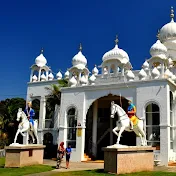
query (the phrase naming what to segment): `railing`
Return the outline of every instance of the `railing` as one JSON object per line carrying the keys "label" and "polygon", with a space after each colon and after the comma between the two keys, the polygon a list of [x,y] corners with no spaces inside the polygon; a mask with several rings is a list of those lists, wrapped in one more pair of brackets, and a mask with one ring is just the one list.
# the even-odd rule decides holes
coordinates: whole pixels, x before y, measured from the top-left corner
{"label": "railing", "polygon": [[110,132],[110,128],[108,128],[99,139],[97,142],[97,146],[105,136]]}

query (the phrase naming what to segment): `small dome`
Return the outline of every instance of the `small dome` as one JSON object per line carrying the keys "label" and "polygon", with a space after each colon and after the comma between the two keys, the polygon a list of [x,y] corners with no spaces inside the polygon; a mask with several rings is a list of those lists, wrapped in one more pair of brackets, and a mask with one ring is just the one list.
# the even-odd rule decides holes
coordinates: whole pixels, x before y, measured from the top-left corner
{"label": "small dome", "polygon": [[41,54],[35,59],[35,62],[38,67],[42,67],[46,65],[47,61],[45,57],[43,55],[43,50],[41,50]]}
{"label": "small dome", "polygon": [[56,74],[56,78],[59,80],[62,79],[62,75],[60,71]]}
{"label": "small dome", "polygon": [[154,67],[154,69],[152,71],[152,75],[154,79],[155,79],[159,78],[160,74],[160,73],[156,67]]}
{"label": "small dome", "polygon": [[87,64],[87,60],[84,55],[83,55],[81,51],[82,49],[81,43],[80,45],[80,52],[79,50],[78,54],[75,55],[72,60],[72,65],[74,66],[79,65],[83,65],[85,67]]}
{"label": "small dome", "polygon": [[67,70],[64,75],[65,79],[68,79],[69,77],[69,71]]}
{"label": "small dome", "polygon": [[69,81],[70,88],[71,87],[75,87],[77,85],[77,81],[73,75],[72,77]]}
{"label": "small dome", "polygon": [[148,70],[149,68],[149,62],[148,64],[147,60],[143,63],[142,67],[144,70]]}
{"label": "small dome", "polygon": [[154,43],[150,49],[150,53],[153,58],[153,56],[166,55],[167,51],[167,48],[159,41],[161,40],[157,40],[155,44]]}
{"label": "small dome", "polygon": [[95,83],[96,78],[94,74],[92,74],[92,75],[89,79],[90,84],[92,85],[96,84]]}
{"label": "small dome", "polygon": [[166,70],[164,74],[166,78],[171,78],[173,74],[172,75],[172,71],[171,73],[169,69],[166,69]]}
{"label": "small dome", "polygon": [[135,77],[134,73],[130,70],[128,70],[127,72],[127,76],[126,74],[128,81],[133,81]]}
{"label": "small dome", "polygon": [[54,78],[54,76],[51,72],[48,76],[48,80],[53,80]]}
{"label": "small dome", "polygon": [[92,74],[97,75],[98,75],[99,72],[96,66],[96,64],[92,71]]}
{"label": "small dome", "polygon": [[83,76],[82,76],[80,81],[81,85],[87,85],[88,81],[85,76],[84,74]]}
{"label": "small dome", "polygon": [[171,8],[171,16],[170,14],[171,18],[171,22],[166,24],[161,28],[160,33],[160,37],[159,37],[162,43],[163,42],[164,42],[169,39],[173,39],[176,38],[176,23],[174,21],[174,11],[172,6]]}
{"label": "small dome", "polygon": [[147,73],[143,70],[145,69],[141,69],[139,73],[139,77],[142,81],[143,80],[147,77]]}
{"label": "small dome", "polygon": [[36,82],[38,78],[37,77],[35,74],[32,78],[32,82]]}
{"label": "small dome", "polygon": [[116,37],[116,41],[115,39],[116,44],[114,48],[113,49],[109,51],[104,54],[102,59],[103,61],[104,62],[108,60],[119,60],[122,64],[122,62],[125,63],[129,62],[129,57],[127,53],[123,50],[119,48],[118,47],[118,43],[117,45],[118,41],[118,40]]}
{"label": "small dome", "polygon": [[44,73],[41,75],[41,81],[46,81],[46,77]]}

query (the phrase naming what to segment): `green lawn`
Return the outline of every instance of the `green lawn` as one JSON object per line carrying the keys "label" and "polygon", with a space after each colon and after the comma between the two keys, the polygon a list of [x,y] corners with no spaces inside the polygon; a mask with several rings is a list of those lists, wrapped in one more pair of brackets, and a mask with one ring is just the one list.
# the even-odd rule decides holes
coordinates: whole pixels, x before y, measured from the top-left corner
{"label": "green lawn", "polygon": [[0,176],[21,176],[29,174],[44,172],[48,171],[53,170],[52,166],[40,165],[30,166],[18,168],[4,168],[5,160],[5,158],[0,158]]}
{"label": "green lawn", "polygon": [[[103,170],[96,170],[94,171],[83,171],[67,172],[59,172],[47,175],[45,176],[112,176],[116,174],[113,174],[103,173]],[[167,176],[165,175],[170,176],[176,176],[176,173],[166,172],[139,172],[141,173],[125,174],[121,174],[117,176]]]}

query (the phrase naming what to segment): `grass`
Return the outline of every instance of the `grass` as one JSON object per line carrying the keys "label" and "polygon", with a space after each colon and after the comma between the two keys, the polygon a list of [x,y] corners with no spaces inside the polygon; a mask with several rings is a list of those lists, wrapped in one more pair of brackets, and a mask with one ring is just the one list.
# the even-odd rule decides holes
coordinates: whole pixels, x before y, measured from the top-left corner
{"label": "grass", "polygon": [[29,166],[18,168],[4,168],[5,162],[5,158],[0,158],[0,176],[21,176],[29,174],[44,172],[53,170],[52,166],[43,165],[39,165]]}
{"label": "grass", "polygon": [[[68,172],[56,172],[52,174],[46,175],[47,176],[112,176],[116,174],[112,174],[104,173],[103,170],[88,170],[86,171],[76,171],[72,172],[74,171]],[[176,176],[176,173],[168,172],[138,172],[140,173],[125,174],[121,174],[117,176],[167,176],[165,175],[170,176]]]}

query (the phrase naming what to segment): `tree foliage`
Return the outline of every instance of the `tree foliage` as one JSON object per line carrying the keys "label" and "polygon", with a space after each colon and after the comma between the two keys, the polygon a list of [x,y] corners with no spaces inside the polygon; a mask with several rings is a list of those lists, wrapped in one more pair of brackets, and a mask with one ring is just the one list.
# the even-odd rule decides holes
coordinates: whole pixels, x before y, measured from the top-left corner
{"label": "tree foliage", "polygon": [[24,108],[26,103],[26,101],[22,98],[11,98],[13,99],[8,99],[0,101],[0,146],[3,141],[4,144],[8,144],[11,143],[14,137],[17,124],[16,119],[17,114],[18,110],[18,108]]}

